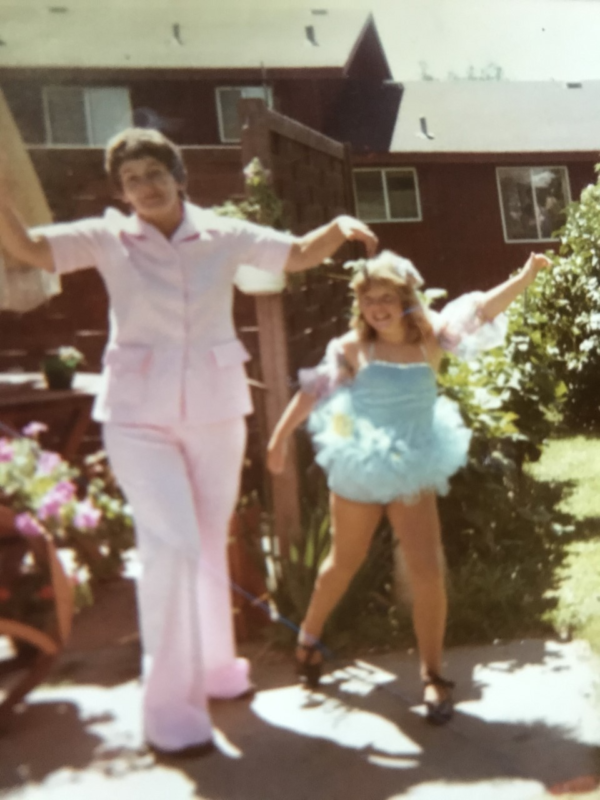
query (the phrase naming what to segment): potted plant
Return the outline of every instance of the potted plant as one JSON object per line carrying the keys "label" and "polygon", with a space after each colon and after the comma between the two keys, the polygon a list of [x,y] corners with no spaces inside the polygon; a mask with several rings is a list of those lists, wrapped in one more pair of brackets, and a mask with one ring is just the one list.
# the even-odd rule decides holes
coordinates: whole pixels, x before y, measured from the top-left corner
{"label": "potted plant", "polygon": [[43,372],[49,389],[65,390],[71,388],[74,375],[77,368],[84,360],[84,356],[79,350],[74,347],[68,346],[62,346],[56,351],[48,354],[43,360],[41,366]]}

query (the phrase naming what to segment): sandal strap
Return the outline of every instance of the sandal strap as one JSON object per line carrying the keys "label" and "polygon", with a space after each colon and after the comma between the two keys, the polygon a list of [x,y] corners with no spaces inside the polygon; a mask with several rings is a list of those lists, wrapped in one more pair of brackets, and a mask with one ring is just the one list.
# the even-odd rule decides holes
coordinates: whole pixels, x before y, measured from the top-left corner
{"label": "sandal strap", "polygon": [[296,647],[300,649],[306,653],[310,656],[316,652],[320,652],[320,648],[318,644],[307,645],[302,643],[297,642]]}
{"label": "sandal strap", "polygon": [[423,679],[422,682],[424,687],[431,686],[437,686],[450,689],[455,687],[455,682],[447,679],[433,672],[429,672]]}

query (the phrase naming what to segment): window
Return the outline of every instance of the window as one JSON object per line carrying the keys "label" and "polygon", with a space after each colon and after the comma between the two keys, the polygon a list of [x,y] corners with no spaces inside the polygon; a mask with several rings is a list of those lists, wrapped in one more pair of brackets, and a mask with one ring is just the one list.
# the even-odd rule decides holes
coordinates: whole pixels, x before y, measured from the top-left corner
{"label": "window", "polygon": [[570,201],[570,192],[567,169],[563,167],[512,167],[508,168],[497,168],[497,177],[505,242],[550,241],[556,238],[555,233],[565,223],[565,207]]}
{"label": "window", "polygon": [[354,181],[358,217],[367,222],[398,221],[418,221],[422,220],[416,172],[410,168],[402,169],[358,169],[354,171]]}
{"label": "window", "polygon": [[272,108],[272,92],[270,87],[260,86],[246,86],[244,87],[220,87],[216,89],[216,96],[220,141],[225,142],[239,142],[241,138],[241,129],[238,114],[238,101],[243,98],[257,98],[264,99],[268,107]]}
{"label": "window", "polygon": [[112,136],[132,124],[132,116],[128,89],[119,87],[46,86],[43,92],[44,111],[46,131],[46,143],[56,145],[81,145],[104,146]]}

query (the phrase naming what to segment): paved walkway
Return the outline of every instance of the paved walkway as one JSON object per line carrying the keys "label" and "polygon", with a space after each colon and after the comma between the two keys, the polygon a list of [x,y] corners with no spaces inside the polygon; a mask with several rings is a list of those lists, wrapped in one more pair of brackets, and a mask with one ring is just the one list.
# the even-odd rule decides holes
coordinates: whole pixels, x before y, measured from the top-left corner
{"label": "paved walkway", "polygon": [[310,693],[295,685],[289,663],[257,660],[254,672],[259,690],[253,700],[212,704],[219,751],[197,760],[158,762],[144,749],[139,722],[140,689],[136,677],[138,647],[132,635],[92,650],[83,636],[75,641],[87,648],[66,653],[51,682],[33,693],[7,732],[0,737],[0,796],[28,800],[183,800],[194,797],[209,800],[394,800],[534,800],[547,796],[544,788],[581,776],[600,774],[599,664],[583,642],[561,643],[532,640],[486,647],[449,649],[446,672],[458,681],[456,717],[446,728],[432,728],[423,721],[414,655],[383,654],[335,669],[318,693]]}

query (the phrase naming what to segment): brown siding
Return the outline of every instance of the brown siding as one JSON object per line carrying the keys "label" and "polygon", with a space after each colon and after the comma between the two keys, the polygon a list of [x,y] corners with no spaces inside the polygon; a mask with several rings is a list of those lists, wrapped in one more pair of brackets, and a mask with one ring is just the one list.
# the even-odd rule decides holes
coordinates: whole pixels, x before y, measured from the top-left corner
{"label": "brown siding", "polygon": [[[447,289],[451,297],[478,288],[485,289],[504,279],[527,258],[532,249],[544,250],[554,247],[548,243],[508,243],[504,241],[496,177],[496,166],[511,165],[510,157],[500,156],[496,161],[485,163],[413,163],[409,159],[389,166],[415,166],[418,175],[423,222],[392,222],[371,225],[380,239],[381,247],[391,249],[411,259],[422,272],[428,285]],[[527,163],[568,167],[572,198],[577,200],[583,187],[595,180],[594,162],[569,161],[569,155],[547,157],[536,154]],[[360,166],[375,165],[372,160],[360,159]],[[376,166],[384,166],[380,158]]]}
{"label": "brown siding", "polygon": [[[134,124],[143,127],[158,127],[178,144],[191,145],[219,144],[219,140],[215,96],[215,86],[226,85],[226,81],[204,80],[187,80],[167,79],[147,80],[100,79],[87,74],[67,83],[85,86],[91,86],[95,84],[129,86]],[[36,78],[32,80],[3,80],[1,86],[24,140],[28,144],[43,144],[46,140],[43,115],[42,87],[51,80]]]}
{"label": "brown siding", "polygon": [[[157,127],[179,145],[220,145],[215,91],[218,86],[260,85],[260,79],[197,79],[111,80],[79,76],[78,80],[68,82],[88,86],[100,83],[104,85],[124,85],[129,86],[134,124],[143,127]],[[345,80],[337,78],[316,78],[305,76],[286,79],[270,79],[267,74],[267,82],[272,86],[275,106],[277,111],[321,132],[329,128],[334,121]],[[42,86],[49,81],[36,80],[3,80],[1,86],[24,140],[28,144],[44,144],[46,140],[42,100]]]}
{"label": "brown siding", "polygon": [[159,80],[150,82],[141,81],[130,84],[132,105],[135,123],[145,127],[157,127],[178,144],[189,145],[198,145],[219,144],[219,139],[215,95],[214,89],[216,84],[208,81],[195,81]]}
{"label": "brown siding", "polygon": [[281,113],[299,122],[320,132],[326,132],[329,126],[329,120],[338,105],[345,81],[341,79],[290,79],[276,81],[274,89],[276,110]]}

